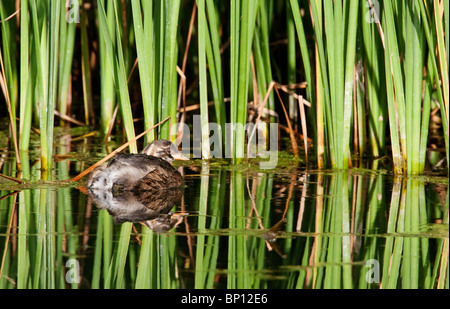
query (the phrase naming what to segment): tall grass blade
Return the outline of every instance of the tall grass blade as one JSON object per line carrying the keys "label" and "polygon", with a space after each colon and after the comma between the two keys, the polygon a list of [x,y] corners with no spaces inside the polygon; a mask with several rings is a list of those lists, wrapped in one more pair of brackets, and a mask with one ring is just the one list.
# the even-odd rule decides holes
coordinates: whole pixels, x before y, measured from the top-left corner
{"label": "tall grass blade", "polygon": [[354,76],[356,40],[359,9],[358,10],[359,1],[353,1],[349,3],[348,22],[348,27],[346,35],[346,40],[347,44],[346,46],[344,80],[343,122],[344,127],[343,128],[342,161],[342,166],[345,170],[348,168],[349,156],[350,134],[350,130],[352,121]]}
{"label": "tall grass blade", "polygon": [[[291,0],[290,4],[292,11],[293,17],[300,46],[301,53],[307,86],[306,88],[307,92],[307,99],[312,103],[316,102],[315,101],[313,76],[311,66],[311,62],[309,54],[308,46],[302,19],[300,14],[300,10],[298,2],[299,1]],[[313,103],[311,108],[313,129],[315,126],[315,118],[316,109]]]}
{"label": "tall grass blade", "polygon": [[[226,112],[224,98],[223,74],[220,47],[220,39],[218,15],[215,2],[212,0],[206,0],[207,19],[208,25],[209,35],[206,33],[206,51],[210,74],[212,92],[215,104],[215,109],[216,121],[220,126],[221,128],[225,128],[226,116]],[[222,130],[222,135],[225,136],[225,130]],[[224,141],[224,138],[221,139]]]}
{"label": "tall grass blade", "polygon": [[[205,288],[206,278],[208,274],[209,268],[208,266],[209,262],[205,257],[205,237],[204,233],[206,230],[206,220],[207,216],[208,208],[209,175],[209,166],[205,165],[202,168],[202,175],[200,187],[199,207],[198,228],[198,234],[196,242],[197,247],[196,254],[196,261],[195,265],[196,269],[195,283],[194,285],[196,289]],[[198,10],[199,8],[199,19],[201,15],[200,11],[205,8],[199,3]]]}
{"label": "tall grass blade", "polygon": [[[99,21],[100,31],[102,32],[107,54],[107,60],[110,66],[113,67],[113,71],[114,83],[117,90],[123,117],[125,130],[128,140],[134,139],[135,135],[130,100],[128,89],[126,70],[125,65],[121,41],[119,29],[114,33],[118,36],[116,42],[117,43],[116,52],[114,52],[114,47],[111,34],[108,25],[106,14],[102,0],[98,0]],[[118,4],[114,0],[114,13],[117,27],[119,26],[117,9]],[[130,152],[135,153],[137,152],[137,146],[135,142],[130,145]]]}
{"label": "tall grass blade", "polygon": [[198,12],[198,40],[199,74],[200,105],[202,144],[201,151],[202,149],[202,159],[210,159],[210,147],[206,144],[209,140],[210,131],[209,127],[208,104],[207,79],[206,64],[206,37],[210,35],[207,30],[208,26],[207,25],[205,9],[205,0],[197,0]]}
{"label": "tall grass blade", "polygon": [[[390,97],[395,100],[388,100],[390,117],[393,120],[397,118],[397,114],[398,112],[398,123],[393,127],[393,121],[390,122],[392,135],[394,137],[393,130],[399,130],[400,134],[400,144],[402,156],[402,167],[404,171],[407,171],[406,132],[405,109],[405,96],[398,43],[393,10],[391,2],[384,3],[385,32],[385,40],[386,44],[385,53],[385,61],[390,65],[386,65],[386,75],[392,74],[393,91],[391,94],[395,93],[395,97]],[[390,115],[395,111],[395,104],[396,104],[397,113]],[[389,81],[391,78],[387,76],[386,80]],[[388,88],[392,86],[387,83]],[[399,170],[400,166],[397,166],[397,170]]]}
{"label": "tall grass blade", "polygon": [[[449,80],[448,57],[448,46],[446,53],[445,47],[444,36],[444,32],[441,20],[442,20],[441,16],[443,16],[442,7],[440,4],[440,1],[435,0],[433,1],[435,18],[434,22],[436,29],[437,47],[439,63],[441,79],[443,91],[444,102],[447,126],[449,122]],[[448,2],[447,4],[447,14],[446,19],[444,19],[447,23],[447,29],[448,27]],[[448,36],[448,32],[445,32],[446,36]]]}
{"label": "tall grass blade", "polygon": [[[60,52],[61,60],[59,68],[58,104],[58,110],[63,115],[67,115],[70,104],[69,100],[71,85],[71,80],[73,57],[75,50],[75,38],[77,26],[77,22],[79,22],[79,3],[73,3],[73,6],[68,9],[70,10],[66,13],[66,5],[61,5],[60,32]],[[83,51],[87,46],[87,42],[83,37],[83,45],[82,43]],[[85,9],[82,14],[86,15]],[[61,120],[61,124],[63,124],[64,120]],[[85,26],[81,29],[85,30]],[[75,13],[72,15],[72,11]]]}
{"label": "tall grass blade", "polygon": [[[160,17],[160,25],[162,33],[163,44],[162,63],[162,68],[160,68],[162,95],[160,101],[160,119],[164,119],[170,116],[174,119],[176,119],[177,93],[177,70],[176,72],[178,50],[176,37],[177,37],[178,22],[181,0],[169,0],[160,5],[163,13]],[[160,128],[160,134],[159,138],[166,139],[170,138],[170,123],[165,123]]]}
{"label": "tall grass blade", "polygon": [[85,121],[86,125],[95,125],[95,120],[93,107],[93,103],[91,73],[90,64],[91,64],[89,52],[89,45],[87,33],[87,14],[84,9],[81,13],[81,40],[82,72],[83,94],[84,107]]}
{"label": "tall grass blade", "polygon": [[127,222],[122,224],[119,236],[117,247],[108,269],[105,286],[107,288],[118,288],[120,289],[125,288],[125,277],[124,273],[125,269],[125,265],[127,258],[130,239],[132,224],[131,222]]}
{"label": "tall grass blade", "polygon": [[[232,27],[231,42],[231,86],[231,123],[238,128],[244,128],[246,122],[247,108],[249,75],[250,69],[250,57],[254,31],[256,15],[259,5],[259,1],[237,1],[232,3],[231,23]],[[243,161],[244,155],[245,134],[241,132],[232,131],[232,143],[234,146],[232,149],[233,159],[233,163],[239,163]]]}
{"label": "tall grass blade", "polygon": [[30,19],[29,14],[29,8],[28,1],[23,1],[19,4],[21,5],[20,26],[20,101],[19,134],[19,146],[22,151],[28,149],[30,137],[31,117],[32,107],[30,97],[31,99],[29,84],[33,83],[32,78],[29,78],[30,62],[29,50],[30,38],[29,23]]}
{"label": "tall grass blade", "polygon": [[[136,39],[136,45],[138,57],[139,71],[141,86],[142,98],[142,102],[144,113],[144,118],[145,128],[148,128],[154,125],[155,121],[155,105],[152,94],[152,71],[152,47],[151,34],[153,31],[152,24],[148,22],[151,17],[152,11],[152,2],[144,4],[144,21],[148,21],[144,24],[142,17],[141,1],[137,0],[132,0],[131,4],[133,16],[133,22]],[[150,131],[147,136],[147,142],[152,141],[155,137],[154,131]]]}
{"label": "tall grass blade", "polygon": [[[100,95],[101,115],[101,131],[104,135],[107,133],[111,125],[115,101],[115,95],[113,71],[113,63],[110,62],[106,45],[105,38],[106,34],[99,24],[99,61],[100,67],[99,71],[100,75],[100,83],[101,91]],[[115,31],[114,24],[114,15],[112,2],[109,2],[106,13],[107,17],[107,25],[112,37]],[[97,14],[101,15],[101,10],[97,9]]]}
{"label": "tall grass blade", "polygon": [[[319,15],[319,10],[322,6],[318,6],[316,1],[311,1],[310,3],[312,18],[314,22],[314,31],[318,56],[318,65],[320,68],[320,75],[322,79],[320,86],[323,90],[323,104],[324,108],[322,109],[323,113],[318,110],[318,116],[320,120],[323,116],[325,126],[324,137],[328,137],[324,143],[324,145],[328,145],[330,156],[331,166],[336,166],[336,154],[334,150],[336,141],[335,140],[334,129],[333,129],[331,112],[332,108],[331,103],[331,97],[334,90],[329,80],[334,80],[334,69],[330,69],[329,74],[327,68],[327,59],[324,45],[322,25],[319,21],[321,21],[321,15]],[[330,32],[333,28],[330,24],[332,20],[329,14],[329,9],[328,7],[322,11],[326,12],[325,17],[329,26]],[[333,50],[332,43],[331,46],[327,46],[327,50]],[[332,37],[333,33],[328,33],[326,37]],[[329,4],[326,0],[323,4]],[[321,155],[323,152],[319,152]]]}

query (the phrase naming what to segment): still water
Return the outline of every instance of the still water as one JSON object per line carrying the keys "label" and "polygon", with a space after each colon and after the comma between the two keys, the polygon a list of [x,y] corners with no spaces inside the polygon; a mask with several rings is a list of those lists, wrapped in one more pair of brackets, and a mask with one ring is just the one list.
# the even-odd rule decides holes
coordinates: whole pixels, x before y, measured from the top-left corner
{"label": "still water", "polygon": [[[23,178],[29,181],[19,185],[0,177],[0,288],[161,288],[174,289],[197,288],[251,288],[315,289],[338,288],[370,289],[387,288],[449,288],[448,243],[448,179],[444,177],[395,177],[386,170],[353,169],[347,172],[305,170],[296,160],[280,160],[280,167],[271,171],[257,170],[257,163],[231,167],[226,160],[201,161],[195,160],[176,165],[185,178],[184,190],[123,195],[94,196],[86,190],[84,180],[74,184],[61,183],[57,180],[69,179],[95,162],[101,156],[87,152],[68,153],[61,148],[53,172],[53,183],[40,182],[39,161],[23,158]],[[13,175],[14,155],[4,159],[1,174]]]}

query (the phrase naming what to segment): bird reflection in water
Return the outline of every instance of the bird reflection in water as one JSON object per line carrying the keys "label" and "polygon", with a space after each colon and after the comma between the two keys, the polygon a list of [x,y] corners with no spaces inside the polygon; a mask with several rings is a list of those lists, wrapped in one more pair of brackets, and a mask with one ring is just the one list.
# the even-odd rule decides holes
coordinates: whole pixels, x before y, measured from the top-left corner
{"label": "bird reflection in water", "polygon": [[140,191],[126,191],[116,192],[108,190],[88,190],[88,195],[99,208],[107,210],[109,214],[113,216],[115,223],[122,223],[127,222],[138,223],[142,223],[152,230],[159,233],[163,233],[168,231],[180,224],[185,213],[174,213],[170,210],[176,205],[180,205],[181,199],[183,192],[182,188],[176,188],[172,189],[160,189]]}
{"label": "bird reflection in water", "polygon": [[180,203],[183,191],[183,176],[170,164],[174,160],[188,160],[175,146],[172,142],[165,140],[157,140],[146,146],[140,154],[130,154],[118,153],[106,164],[96,167],[90,174],[86,183],[88,194],[98,207],[106,209],[114,218],[116,223],[131,222],[140,222],[157,232],[165,232],[173,228],[181,222],[183,215],[175,214],[170,211],[175,205]]}

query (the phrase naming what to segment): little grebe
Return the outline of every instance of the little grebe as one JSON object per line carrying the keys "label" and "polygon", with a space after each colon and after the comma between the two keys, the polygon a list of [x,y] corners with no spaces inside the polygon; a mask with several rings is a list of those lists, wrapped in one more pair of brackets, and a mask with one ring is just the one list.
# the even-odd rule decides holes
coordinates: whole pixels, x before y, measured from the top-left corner
{"label": "little grebe", "polygon": [[175,160],[188,160],[184,155],[180,153],[172,142],[165,140],[156,140],[151,143],[139,154],[127,154],[119,153],[110,160],[107,165],[103,165],[98,167],[91,172],[87,180],[87,187],[92,190],[110,190],[114,192],[127,191],[140,191],[154,189],[166,189],[179,187],[184,183],[181,174],[169,163]]}

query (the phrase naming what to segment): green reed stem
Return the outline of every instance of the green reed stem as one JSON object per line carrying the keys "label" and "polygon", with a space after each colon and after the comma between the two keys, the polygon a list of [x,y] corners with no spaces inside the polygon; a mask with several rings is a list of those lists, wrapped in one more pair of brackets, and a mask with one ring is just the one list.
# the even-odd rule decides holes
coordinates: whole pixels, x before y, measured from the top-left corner
{"label": "green reed stem", "polygon": [[[54,114],[54,112],[57,100],[58,75],[59,55],[60,22],[61,14],[61,2],[58,1],[49,3],[50,8],[48,40],[50,51],[49,49],[48,62],[49,67],[48,74],[48,102],[45,103],[46,110],[42,112],[47,113],[46,126],[47,128],[45,137],[48,150],[46,156],[47,162],[47,166],[42,166],[46,169],[50,170],[52,167],[53,145]],[[42,136],[41,141],[42,143]]]}
{"label": "green reed stem", "polygon": [[[345,167],[342,163],[347,156],[340,148],[343,146],[345,136],[343,134],[344,125],[348,125],[350,123],[345,123],[343,115],[344,109],[344,93],[348,91],[343,87],[342,82],[345,77],[344,65],[345,65],[344,59],[345,55],[344,42],[344,31],[342,5],[341,1],[334,2],[333,13],[330,9],[330,15],[334,13],[334,22],[329,23],[325,14],[325,20],[326,30],[328,31],[329,27],[334,27],[334,35],[330,38],[327,37],[327,41],[332,41],[334,45],[327,46],[328,55],[329,64],[332,70],[334,66],[334,77],[330,79],[330,84],[333,89],[334,87],[334,96],[332,93],[332,108],[331,113],[333,120],[334,127],[333,129],[335,141],[335,147],[333,150],[336,154],[336,164],[333,168],[341,168]],[[324,5],[325,11],[326,13],[328,5]],[[344,87],[347,88],[346,80],[345,82]],[[330,1],[329,3],[330,7],[332,4]],[[357,1],[353,1],[353,3],[357,3]],[[331,54],[335,57],[330,57]]]}
{"label": "green reed stem", "polygon": [[[230,75],[231,79],[230,88],[230,121],[233,125],[237,123],[237,109],[238,83],[235,81],[238,81],[238,62],[239,40],[240,14],[240,7],[238,1],[231,2],[230,25]],[[230,135],[227,134],[228,139],[226,143],[231,146],[231,151],[233,158],[233,163],[235,160],[235,150],[236,136],[233,130]]]}
{"label": "green reed stem", "polygon": [[[406,135],[405,104],[405,95],[399,50],[398,46],[397,33],[395,26],[395,21],[391,3],[386,1],[384,4],[384,15],[386,30],[384,31],[386,48],[385,47],[386,76],[391,73],[394,87],[392,93],[389,89],[391,86],[387,81],[388,93],[395,94],[395,100],[393,96],[388,97],[389,116],[392,121],[390,121],[391,129],[391,140],[393,140],[394,135],[393,131],[398,129],[400,133],[400,144],[402,151],[402,166],[395,166],[398,172],[401,168],[406,171],[407,170]],[[395,101],[397,106],[397,113],[392,114],[395,110]],[[398,124],[396,120],[394,127],[394,118],[395,120],[398,114]],[[399,163],[399,157],[393,161]],[[385,79],[388,81],[390,76]],[[391,142],[396,144],[396,141]]]}
{"label": "green reed stem", "polygon": [[[400,176],[395,176],[393,185],[389,212],[387,225],[386,232],[390,234],[395,233],[396,229],[396,224],[398,216],[399,208],[401,197],[401,190],[402,184]],[[387,267],[383,267],[381,278],[381,284],[382,288],[386,288],[388,286],[390,278],[391,260],[392,251],[394,246],[395,238],[396,237],[390,236],[386,238],[384,248],[383,261]]]}
{"label": "green reed stem", "polygon": [[[256,68],[260,67],[258,80],[260,91],[260,96],[261,98],[265,96],[273,80],[271,63],[270,58],[270,54],[269,27],[271,23],[271,15],[273,2],[260,1],[259,10],[256,21],[257,23],[254,38],[254,50],[258,51],[254,53],[255,59],[258,64]],[[274,94],[271,90],[266,107],[271,110],[275,110],[275,105]],[[273,123],[276,119],[273,116],[269,118]]]}
{"label": "green reed stem", "polygon": [[[432,46],[431,50],[434,50],[437,44],[436,42],[437,38],[433,30],[431,29],[433,22],[436,23],[436,20],[433,21],[430,14],[422,1],[419,1],[418,4],[420,8],[424,30],[428,46]],[[444,99],[443,91],[445,91],[440,87],[436,87],[438,100],[440,107],[441,113],[441,117],[443,120],[446,119],[447,121],[442,121],[444,134],[444,138],[447,156],[447,162],[449,159],[449,143],[448,122],[448,109],[446,110]],[[431,61],[431,67],[429,64],[427,67],[433,77],[432,80],[437,84],[441,84],[439,77],[439,71],[436,56],[434,52],[429,52],[429,61]],[[439,62],[444,62],[446,59],[439,59]],[[447,75],[448,73],[448,61],[447,63]],[[448,25],[448,14],[447,17],[447,27]],[[436,25],[436,29],[441,26]],[[438,55],[441,57],[442,53]],[[441,36],[442,34],[436,34]],[[442,87],[446,87],[443,84]],[[448,54],[448,48],[447,51]]]}
{"label": "green reed stem", "polygon": [[31,92],[28,85],[32,83],[32,79],[30,79],[28,74],[30,69],[29,61],[29,44],[30,40],[29,29],[29,10],[28,1],[21,1],[20,32],[20,111],[19,134],[19,146],[21,150],[27,150],[29,145],[31,121],[31,113],[32,107],[30,97],[31,99]]}
{"label": "green reed stem", "polygon": [[[225,197],[225,190],[221,190],[221,186],[225,183],[226,179],[226,173],[221,171],[220,170],[218,176],[213,178],[212,181],[211,187],[216,189],[210,195],[212,200],[210,210],[211,208],[211,221],[209,230],[219,230],[221,227],[223,215],[223,201]],[[208,266],[206,279],[205,284],[205,288],[213,288],[214,286],[216,276],[217,264],[219,253],[220,235],[210,235],[207,241],[205,259],[208,260]]]}
{"label": "green reed stem", "polygon": [[[102,0],[98,0],[99,21],[100,31],[102,32],[107,54],[107,60],[113,69],[114,84],[117,90],[123,117],[125,130],[128,140],[132,140],[135,136],[132,113],[127,81],[127,77],[120,34],[119,23],[119,15],[116,1],[113,2],[114,6],[114,11],[117,28],[115,34],[117,37],[116,42],[117,46],[113,45],[112,36],[108,27],[107,19]],[[135,153],[137,152],[137,146],[135,142],[130,144],[130,152]],[[113,51],[115,47],[117,51]]]}
{"label": "green reed stem", "polygon": [[341,230],[342,218],[342,205],[337,200],[340,193],[338,179],[339,175],[332,175],[330,182],[329,193],[335,197],[328,201],[327,210],[325,214],[327,219],[324,230],[327,230],[331,235],[324,244],[327,253],[325,259],[325,260],[328,265],[325,269],[324,282],[324,288],[342,288],[341,282],[342,278],[341,266],[342,254],[342,238],[336,235],[342,232]]}
{"label": "green reed stem", "polygon": [[[296,84],[296,47],[295,32],[295,28],[292,9],[291,8],[289,2],[286,2],[286,27],[288,44],[287,47],[287,84]],[[291,122],[297,124],[298,119],[297,100],[293,96],[289,96],[288,112]]]}
{"label": "green reed stem", "polygon": [[[236,259],[236,267],[239,274],[236,279],[237,288],[249,288],[249,280],[248,276],[241,274],[248,269],[246,241],[246,237],[242,234],[236,236],[236,254],[234,258]],[[235,213],[236,228],[239,230],[244,230],[245,226],[245,209],[244,188],[245,188],[243,175],[239,172],[236,172],[234,185],[235,201],[236,212]]]}
{"label": "green reed stem", "polygon": [[[115,93],[113,71],[113,63],[109,62],[107,49],[105,41],[105,34],[99,26],[99,52],[100,74],[100,83],[101,91],[100,95],[101,115],[101,132],[105,135],[108,131],[112,120],[115,101]],[[106,8],[107,24],[111,37],[115,37],[114,17],[113,6],[110,1]],[[97,14],[100,15],[101,10],[97,10]]]}
{"label": "green reed stem", "polygon": [[[4,64],[6,87],[8,88],[9,98],[11,106],[12,119],[16,119],[16,110],[17,104],[18,86],[17,82],[18,78],[17,74],[16,57],[16,42],[15,38],[16,34],[16,24],[15,26],[16,19],[14,18],[6,20],[13,11],[15,10],[14,3],[9,1],[2,1],[0,4],[0,20],[3,20],[0,24],[2,33],[2,50],[0,50]],[[16,123],[14,120],[12,124],[13,132],[17,132],[16,127]]]}
{"label": "green reed stem", "polygon": [[[136,39],[136,45],[138,57],[139,71],[141,86],[142,98],[142,102],[144,113],[144,121],[146,129],[152,127],[155,122],[155,106],[152,93],[153,90],[151,86],[152,84],[152,68],[155,65],[151,62],[154,57],[152,55],[153,51],[152,40],[148,37],[152,38],[153,32],[152,25],[149,21],[151,17],[153,5],[151,1],[145,4],[144,5],[144,19],[146,23],[143,23],[141,5],[141,1],[137,0],[133,0],[131,4],[133,16],[133,22]],[[150,131],[147,136],[147,141],[149,142],[155,139],[155,131]]]}
{"label": "green reed stem", "polygon": [[[233,289],[237,288],[236,281],[237,276],[236,257],[236,236],[231,234],[228,238],[228,245],[227,268],[229,272],[227,279],[227,289]],[[236,229],[236,219],[235,221],[236,212],[234,192],[235,191],[234,186],[234,175],[231,175],[232,179],[230,179],[230,199],[229,220],[229,224],[228,226],[230,230]]]}
{"label": "green reed stem", "polygon": [[[31,231],[29,225],[31,221],[30,218],[31,207],[32,203],[30,190],[24,190],[19,193],[18,214],[18,233],[17,266],[17,289],[24,289],[28,287],[31,280],[29,280],[30,274],[30,246],[28,245],[29,239],[28,235]],[[22,150],[21,155],[22,161],[22,179],[30,179],[30,165],[28,152]]]}
{"label": "green reed stem", "polygon": [[28,279],[29,264],[29,260],[27,244],[28,222],[27,218],[30,204],[29,193],[22,191],[19,196],[19,209],[18,214],[19,218],[18,233],[18,253],[17,251],[18,259],[17,286],[18,289],[23,289],[27,287]]}
{"label": "green reed stem", "polygon": [[300,10],[298,2],[299,1],[291,0],[290,3],[295,24],[297,34],[300,46],[300,49],[303,62],[305,77],[307,84],[307,88],[306,88],[308,100],[312,103],[311,111],[312,115],[312,121],[313,127],[317,127],[315,125],[316,119],[315,114],[316,114],[314,89],[313,74],[312,75],[311,63],[309,55],[309,51],[302,19],[300,14]]}
{"label": "green reed stem", "polygon": [[[384,260],[390,261],[390,269],[386,284],[383,288],[393,289],[397,288],[400,276],[402,260],[404,249],[404,237],[400,236],[394,238],[393,251],[389,254],[393,255]],[[396,224],[395,231],[400,234],[405,232],[405,212],[407,200],[406,187],[406,181],[402,181],[402,187],[401,192],[400,203],[397,209],[394,209],[398,212],[396,217],[392,218]]]}
{"label": "green reed stem", "polygon": [[[208,273],[209,267],[209,260],[205,256],[205,237],[204,233],[206,230],[206,220],[208,208],[208,204],[209,172],[209,166],[203,164],[202,169],[202,174],[200,188],[199,207],[198,226],[198,230],[199,234],[196,239],[197,251],[196,249],[195,279],[194,287],[197,289],[201,288],[205,288],[206,278]],[[204,8],[202,4],[198,0],[199,18],[201,18],[200,11]]]}
{"label": "green reed stem", "polygon": [[[449,50],[445,51],[444,33],[442,24],[441,20],[441,13],[443,13],[440,8],[440,3],[437,1],[433,1],[434,7],[434,15],[435,19],[434,21],[436,29],[437,47],[438,54],[439,64],[443,93],[446,118],[442,120],[446,121],[448,127],[449,119],[449,83],[448,54]],[[448,2],[447,5],[447,15],[445,20],[447,24],[447,30],[448,28],[449,19],[448,14]],[[445,31],[445,36],[448,38],[449,33]]]}
{"label": "green reed stem", "polygon": [[84,107],[85,121],[86,125],[95,125],[95,119],[93,113],[92,82],[91,78],[89,44],[87,34],[87,14],[84,9],[81,13],[81,46],[82,68],[83,97]]}
{"label": "green reed stem", "polygon": [[125,279],[124,277],[125,265],[127,258],[130,239],[132,224],[131,222],[127,222],[122,224],[119,238],[116,251],[109,270],[106,282],[106,288],[125,288]]}
{"label": "green reed stem", "polygon": [[174,279],[175,267],[175,259],[173,253],[175,250],[175,246],[176,242],[174,233],[169,235],[157,235],[159,243],[160,252],[158,265],[160,269],[159,280],[159,288],[164,289],[175,289],[179,287]]}
{"label": "green reed stem", "polygon": [[102,233],[103,241],[103,275],[104,273],[103,282],[103,287],[105,287],[109,284],[107,280],[108,278],[109,268],[111,267],[113,258],[113,219],[105,209],[100,212],[100,220],[102,220],[103,234]]}
{"label": "green reed stem", "polygon": [[197,0],[198,12],[198,46],[199,68],[199,88],[201,125],[202,143],[202,159],[210,159],[210,147],[206,144],[209,140],[210,128],[209,130],[208,103],[207,83],[206,60],[206,37],[210,35],[207,30],[207,24],[205,10],[205,0]]}
{"label": "green reed stem", "polygon": [[[178,88],[177,83],[177,70],[176,72],[178,50],[177,45],[177,36],[178,22],[180,7],[180,0],[168,0],[161,5],[163,14],[160,18],[160,26],[163,33],[163,51],[162,55],[163,65],[159,72],[162,74],[161,81],[162,93],[160,105],[161,109],[160,119],[164,119],[170,116],[174,119],[176,119],[177,93]],[[160,134],[159,138],[165,139],[169,139],[170,135],[170,123],[165,123],[160,126]]]}
{"label": "green reed stem", "polygon": [[[379,20],[372,16],[374,22],[362,21],[362,28],[365,54],[365,69],[367,81],[366,84],[367,89],[368,107],[368,129],[369,139],[373,156],[378,157],[384,152],[385,144],[385,124],[387,123],[386,96],[385,84],[381,79],[385,75],[383,54],[383,50],[379,48],[382,44],[380,36],[377,28]],[[370,14],[365,6],[361,6],[361,14],[362,18],[366,18],[367,14]],[[362,82],[363,78],[359,80]]]}
{"label": "green reed stem", "polygon": [[[44,77],[47,72],[45,69],[45,58],[42,57],[41,52],[41,41],[38,14],[37,5],[36,1],[30,1],[31,8],[31,12],[33,27],[33,35],[35,43],[35,53],[34,51],[36,65],[37,69],[37,80],[36,84],[37,92],[37,101],[40,105],[39,113],[43,115],[40,116],[41,149],[42,156],[47,153],[47,144],[44,137],[46,134],[45,117],[47,117],[46,113],[42,114],[43,110],[42,108],[47,100],[47,90],[45,85]],[[43,168],[48,165],[46,159],[41,162]],[[44,14],[40,16],[45,16]]]}
{"label": "green reed stem", "polygon": [[[319,14],[319,8],[322,8],[322,4],[318,5],[315,1],[311,1],[311,11],[314,22],[314,32],[317,46],[318,58],[320,70],[321,82],[320,88],[323,89],[323,109],[318,110],[318,116],[320,119],[324,119],[324,138],[327,137],[327,141],[324,144],[328,143],[328,149],[330,149],[330,160],[332,166],[336,166],[335,140],[333,129],[331,112],[332,108],[331,103],[331,98],[334,92],[334,87],[330,86],[330,80],[334,80],[334,69],[327,70],[327,59],[325,51],[323,36],[322,24],[318,21],[322,20]],[[329,13],[330,9],[328,7],[324,10],[326,23],[330,26],[326,29],[332,32],[334,27],[330,25],[332,22],[332,18]],[[333,49],[333,44],[331,40],[327,47],[328,52]],[[333,37],[333,33],[327,32],[327,38]],[[323,4],[329,4],[326,0]],[[324,153],[320,153],[322,158]],[[320,123],[317,124],[320,128]]]}
{"label": "green reed stem", "polygon": [[220,44],[219,23],[214,1],[212,0],[206,0],[207,20],[209,28],[204,28],[210,31],[206,33],[206,53],[209,67],[212,92],[215,104],[215,108],[216,122],[222,127],[222,135],[225,136],[226,109],[225,110],[222,64],[220,49]]}
{"label": "green reed stem", "polygon": [[348,289],[353,288],[352,279],[352,266],[350,265],[352,261],[352,252],[350,234],[351,214],[351,206],[349,202],[349,192],[352,192],[349,189],[349,176],[347,172],[343,172],[341,176],[342,186],[341,185],[342,215],[341,213],[342,220],[342,228],[341,233],[343,234],[342,241],[342,253],[343,271],[343,288]]}
{"label": "green reed stem", "polygon": [[[317,64],[317,61],[319,65],[316,65],[315,75],[316,95],[315,93],[316,115],[316,135],[316,145],[317,165],[319,169],[325,168],[326,164],[326,158],[327,156],[325,144],[326,133],[325,106],[325,98],[324,83],[322,82],[324,79],[322,69],[322,65],[320,62],[318,45],[316,40],[314,48],[314,59]],[[320,26],[323,22],[322,14],[323,10],[322,5],[322,1],[318,0],[315,0],[315,4],[317,3],[316,9],[316,13],[318,18],[314,24],[317,24],[319,28],[316,32],[322,36]]]}
{"label": "green reed stem", "polygon": [[[359,1],[353,1],[349,3],[348,20],[348,26],[345,38],[347,44],[346,47],[344,75],[345,77],[344,83],[343,120],[343,134],[342,155],[342,167],[346,169],[348,168],[349,156],[350,133],[353,111],[353,95],[354,79],[355,57],[356,43],[358,19],[359,9],[358,10]],[[344,11],[345,14],[348,11]]]}
{"label": "green reed stem", "polygon": [[[62,115],[66,115],[68,111],[68,102],[71,79],[72,67],[74,51],[75,39],[77,24],[76,16],[69,15],[70,19],[66,19],[66,9],[65,5],[61,5],[60,32],[60,38],[61,64],[59,67],[59,77],[58,110]],[[85,39],[83,39],[82,47],[83,49],[87,48],[87,43]],[[86,14],[85,10],[81,10],[82,14]],[[72,7],[71,10],[76,10],[76,7]],[[61,119],[61,125],[65,121]],[[75,20],[70,20],[71,17]]]}
{"label": "green reed stem", "polygon": [[91,286],[92,289],[100,289],[101,270],[101,266],[103,247],[103,227],[102,212],[106,212],[106,210],[98,212],[98,217],[96,229],[95,242],[95,248],[94,253],[92,273]]}
{"label": "green reed stem", "polygon": [[154,269],[155,264],[152,263],[153,259],[153,243],[152,238],[154,238],[154,233],[151,229],[144,227],[144,231],[142,237],[141,252],[140,250],[139,260],[136,279],[136,289],[147,289],[152,287],[152,273],[154,277],[156,272]]}
{"label": "green reed stem", "polygon": [[[231,24],[231,110],[231,123],[243,128],[246,124],[249,76],[250,67],[249,62],[254,31],[256,15],[259,3],[258,1],[237,1],[232,3]],[[232,152],[233,156],[233,163],[241,163],[244,157],[245,143],[245,133],[233,131],[231,135],[233,148]]]}

